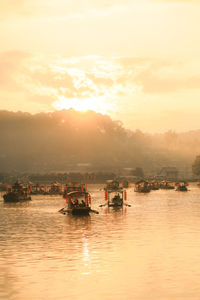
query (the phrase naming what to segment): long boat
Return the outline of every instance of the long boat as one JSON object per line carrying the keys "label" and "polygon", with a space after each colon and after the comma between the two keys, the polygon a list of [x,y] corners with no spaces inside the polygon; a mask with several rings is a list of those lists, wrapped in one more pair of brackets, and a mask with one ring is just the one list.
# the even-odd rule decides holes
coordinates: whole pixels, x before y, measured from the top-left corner
{"label": "long boat", "polygon": [[188,191],[188,187],[187,189],[188,184],[184,182],[178,182],[180,183],[176,183],[176,189],[174,190],[178,191],[182,191],[183,192]]}
{"label": "long boat", "polygon": [[160,189],[175,189],[175,187],[167,181],[164,181],[160,182]]}
{"label": "long boat", "polygon": [[142,181],[137,182],[135,185],[134,191],[140,193],[149,193],[151,191],[151,187],[149,183],[149,182],[141,180]]}
{"label": "long boat", "polygon": [[107,180],[106,182],[106,186],[104,188],[105,191],[109,190],[116,191],[120,189],[121,189],[120,186],[120,185],[119,181],[115,180]]}
{"label": "long boat", "polygon": [[31,198],[29,194],[29,190],[17,181],[6,194],[3,195],[4,202],[13,202],[30,201],[31,199]]}
{"label": "long boat", "polygon": [[83,191],[71,191],[73,192],[69,192],[66,196],[66,202],[67,206],[58,211],[63,214],[82,215],[89,215],[91,211],[92,212],[98,214],[99,212],[91,208],[91,196],[89,192]]}

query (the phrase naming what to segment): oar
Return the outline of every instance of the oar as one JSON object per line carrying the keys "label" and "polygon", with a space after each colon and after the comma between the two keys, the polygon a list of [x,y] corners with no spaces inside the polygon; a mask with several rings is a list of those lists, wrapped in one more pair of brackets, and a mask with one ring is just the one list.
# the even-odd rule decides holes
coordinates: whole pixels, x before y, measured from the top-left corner
{"label": "oar", "polygon": [[123,205],[125,205],[129,207],[131,207],[131,205],[126,203]]}
{"label": "oar", "polygon": [[99,207],[102,207],[108,205],[106,204],[103,204],[99,205]]}
{"label": "oar", "polygon": [[58,212],[62,212],[64,210],[64,206],[63,208],[58,211]]}
{"label": "oar", "polygon": [[95,210],[91,209],[90,208],[90,212],[94,212],[93,213],[99,214],[99,212]]}
{"label": "oar", "polygon": [[66,209],[64,207],[57,212],[59,212],[65,214],[67,213],[64,211]]}

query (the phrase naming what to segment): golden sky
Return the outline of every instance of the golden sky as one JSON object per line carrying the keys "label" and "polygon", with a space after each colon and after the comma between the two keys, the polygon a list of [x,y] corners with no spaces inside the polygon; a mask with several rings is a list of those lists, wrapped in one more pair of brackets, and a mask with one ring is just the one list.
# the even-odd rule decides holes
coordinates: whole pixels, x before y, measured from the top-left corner
{"label": "golden sky", "polygon": [[89,109],[110,115],[114,119],[120,119],[127,128],[134,129],[138,128],[148,132],[160,132],[171,129],[182,131],[193,129],[199,129],[200,93],[200,0],[72,0],[0,0],[0,38],[1,42],[0,59],[0,109],[36,113],[42,111],[51,111],[70,107],[83,111]]}

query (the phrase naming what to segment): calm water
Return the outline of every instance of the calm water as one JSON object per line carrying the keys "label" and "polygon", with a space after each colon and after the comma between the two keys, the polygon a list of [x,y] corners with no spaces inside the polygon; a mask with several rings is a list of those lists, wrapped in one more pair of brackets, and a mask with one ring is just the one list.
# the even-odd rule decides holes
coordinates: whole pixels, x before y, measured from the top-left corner
{"label": "calm water", "polygon": [[1,196],[0,205],[0,300],[101,300],[133,300],[169,300],[200,299],[200,190],[194,185],[190,187],[190,192],[181,192],[158,190],[145,195],[135,193],[132,188],[128,190],[128,203],[133,206],[115,211],[111,209],[97,207],[105,201],[101,185],[88,185],[93,197],[92,207],[99,210],[99,215],[93,214],[89,217],[76,217],[60,215],[57,211],[64,206],[65,200],[60,197],[35,196],[30,203],[4,204]]}

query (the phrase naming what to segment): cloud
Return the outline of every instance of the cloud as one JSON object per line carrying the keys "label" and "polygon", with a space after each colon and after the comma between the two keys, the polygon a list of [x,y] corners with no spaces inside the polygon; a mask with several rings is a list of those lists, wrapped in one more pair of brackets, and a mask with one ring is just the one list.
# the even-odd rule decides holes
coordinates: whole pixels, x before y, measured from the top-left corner
{"label": "cloud", "polygon": [[107,102],[113,110],[113,105],[121,106],[123,101],[128,101],[137,95],[137,101],[145,95],[167,95],[171,93],[178,94],[184,90],[196,90],[200,89],[200,75],[197,69],[195,72],[190,66],[186,66],[182,63],[159,59],[144,57],[113,57],[107,58],[98,56],[78,57],[46,56],[38,56],[23,52],[15,51],[11,52],[5,52],[0,54],[0,97],[3,107],[6,108],[4,101],[6,98],[9,107],[23,107],[30,111],[55,110],[55,102],[57,107],[71,107],[78,108],[85,103],[92,108],[98,107],[101,102],[101,112],[103,104]]}
{"label": "cloud", "polygon": [[176,62],[168,60],[145,58],[140,58],[122,57],[117,60],[119,64],[121,64],[123,71],[120,78],[118,78],[118,83],[124,85],[130,85],[131,83],[136,86],[140,86],[143,92],[148,94],[165,94],[177,92],[184,90],[193,89],[200,89],[200,76],[199,72],[194,72],[190,68],[190,66],[185,66],[184,62]]}

